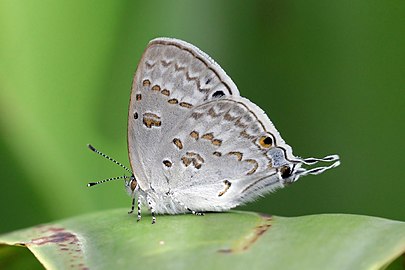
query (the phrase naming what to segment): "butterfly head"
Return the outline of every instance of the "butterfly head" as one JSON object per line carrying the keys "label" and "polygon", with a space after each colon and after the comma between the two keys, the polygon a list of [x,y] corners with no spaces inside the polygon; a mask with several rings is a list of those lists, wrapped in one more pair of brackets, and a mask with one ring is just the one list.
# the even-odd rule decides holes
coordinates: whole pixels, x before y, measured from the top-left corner
{"label": "butterfly head", "polygon": [[[133,172],[130,169],[114,159],[106,155],[98,150],[94,147],[92,145],[88,144],[88,148],[92,151],[105,158],[109,160],[123,168],[128,172],[131,173],[131,176],[127,176],[125,175],[117,177],[114,177],[102,180],[95,182],[91,182],[86,185],[89,187],[101,184],[110,181],[124,179],[125,181],[125,188],[127,192],[131,195],[139,188],[138,184]],[[130,179],[128,180],[125,179]]]}
{"label": "butterfly head", "polygon": [[[309,174],[314,175],[320,174],[327,170],[331,169],[340,165],[339,155],[330,155],[323,158],[301,158],[293,156],[291,149],[288,145],[281,147],[280,146],[274,147],[269,147],[269,149],[266,153],[267,157],[271,160],[271,167],[276,168],[280,181],[286,185],[290,184],[297,181],[301,177]],[[302,166],[304,165],[311,166],[316,164],[319,162],[329,163],[333,162],[331,165],[311,168],[306,168]],[[264,140],[260,142],[262,146],[266,143],[267,138],[263,135]]]}
{"label": "butterfly head", "polygon": [[125,183],[125,188],[129,195],[133,195],[133,194],[137,189],[138,191],[139,186],[136,179],[134,175],[132,175],[129,180],[126,180]]}
{"label": "butterfly head", "polygon": [[278,176],[281,182],[285,184],[283,185],[287,185],[292,183],[296,181],[299,177],[296,173],[297,169],[299,168],[301,164],[290,164],[282,166],[278,170]]}

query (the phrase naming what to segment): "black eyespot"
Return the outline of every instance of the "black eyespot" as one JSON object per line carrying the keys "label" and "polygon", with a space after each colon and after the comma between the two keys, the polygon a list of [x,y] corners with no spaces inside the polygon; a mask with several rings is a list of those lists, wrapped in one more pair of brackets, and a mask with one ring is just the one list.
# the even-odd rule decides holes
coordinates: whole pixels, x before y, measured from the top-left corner
{"label": "black eyespot", "polygon": [[262,141],[267,145],[271,145],[273,142],[272,143],[272,138],[268,137],[267,137]]}
{"label": "black eyespot", "polygon": [[291,175],[291,171],[290,167],[286,166],[285,166],[280,169],[281,175],[282,178],[285,179],[290,177]]}
{"label": "black eyespot", "polygon": [[171,162],[168,160],[163,160],[163,164],[167,167],[170,168],[172,166],[172,162]]}
{"label": "black eyespot", "polygon": [[134,114],[134,119],[138,119],[138,113],[136,111]]}
{"label": "black eyespot", "polygon": [[214,98],[219,98],[225,95],[223,91],[217,91],[211,96]]}
{"label": "black eyespot", "polygon": [[264,148],[269,148],[273,146],[272,143],[273,145],[273,139],[269,136],[261,136],[258,141],[260,146]]}

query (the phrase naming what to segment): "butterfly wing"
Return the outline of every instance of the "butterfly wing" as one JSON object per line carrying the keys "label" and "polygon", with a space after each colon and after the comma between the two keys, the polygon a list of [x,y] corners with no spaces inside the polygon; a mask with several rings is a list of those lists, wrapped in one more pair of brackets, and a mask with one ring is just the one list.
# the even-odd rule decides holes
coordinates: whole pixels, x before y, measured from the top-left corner
{"label": "butterfly wing", "polygon": [[168,182],[171,191],[177,200],[188,207],[196,211],[219,211],[229,209],[245,202],[252,200],[265,193],[284,186],[285,182],[281,175],[282,170],[300,162],[292,154],[291,149],[283,140],[269,119],[259,107],[245,98],[232,96],[206,102],[191,109],[173,129],[164,138],[158,157],[157,165],[161,167],[164,173],[163,179]]}
{"label": "butterfly wing", "polygon": [[157,156],[160,151],[162,141],[181,120],[195,107],[209,100],[224,96],[239,96],[239,92],[236,86],[221,68],[207,55],[192,45],[180,40],[165,38],[159,38],[151,41],[145,51],[138,65],[133,82],[129,108],[128,129],[128,149],[131,166],[140,186],[144,190],[149,189],[152,182],[156,188],[163,190],[167,188],[167,183],[161,179],[162,175],[154,175],[155,170],[160,171],[161,160],[157,165]]}

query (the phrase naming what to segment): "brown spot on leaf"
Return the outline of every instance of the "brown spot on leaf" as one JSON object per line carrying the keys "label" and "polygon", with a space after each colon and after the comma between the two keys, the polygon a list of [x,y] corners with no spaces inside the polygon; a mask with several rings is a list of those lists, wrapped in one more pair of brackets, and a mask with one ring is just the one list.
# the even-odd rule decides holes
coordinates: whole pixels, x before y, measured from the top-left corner
{"label": "brown spot on leaf", "polygon": [[62,264],[67,265],[71,265],[75,269],[88,269],[85,264],[84,257],[84,252],[82,248],[82,244],[77,234],[62,227],[52,226],[46,225],[36,226],[33,233],[36,237],[25,243],[24,243],[28,248],[36,246],[45,246],[45,245],[56,248],[57,252],[60,254],[59,259]]}
{"label": "brown spot on leaf", "polygon": [[244,252],[248,250],[267,232],[271,226],[272,219],[271,216],[263,215],[265,214],[260,214],[261,219],[260,223],[245,235],[244,234],[241,238],[234,242],[233,246],[229,248],[226,248],[218,250],[218,253],[225,254],[239,253]]}

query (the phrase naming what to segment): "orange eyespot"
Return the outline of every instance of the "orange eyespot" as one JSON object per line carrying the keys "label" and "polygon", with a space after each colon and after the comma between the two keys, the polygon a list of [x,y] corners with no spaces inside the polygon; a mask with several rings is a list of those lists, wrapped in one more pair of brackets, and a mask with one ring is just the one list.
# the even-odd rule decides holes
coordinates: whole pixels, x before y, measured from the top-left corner
{"label": "orange eyespot", "polygon": [[273,142],[272,138],[268,136],[262,136],[261,138],[260,136],[259,142],[260,146],[264,147],[265,148],[270,148],[272,146]]}

